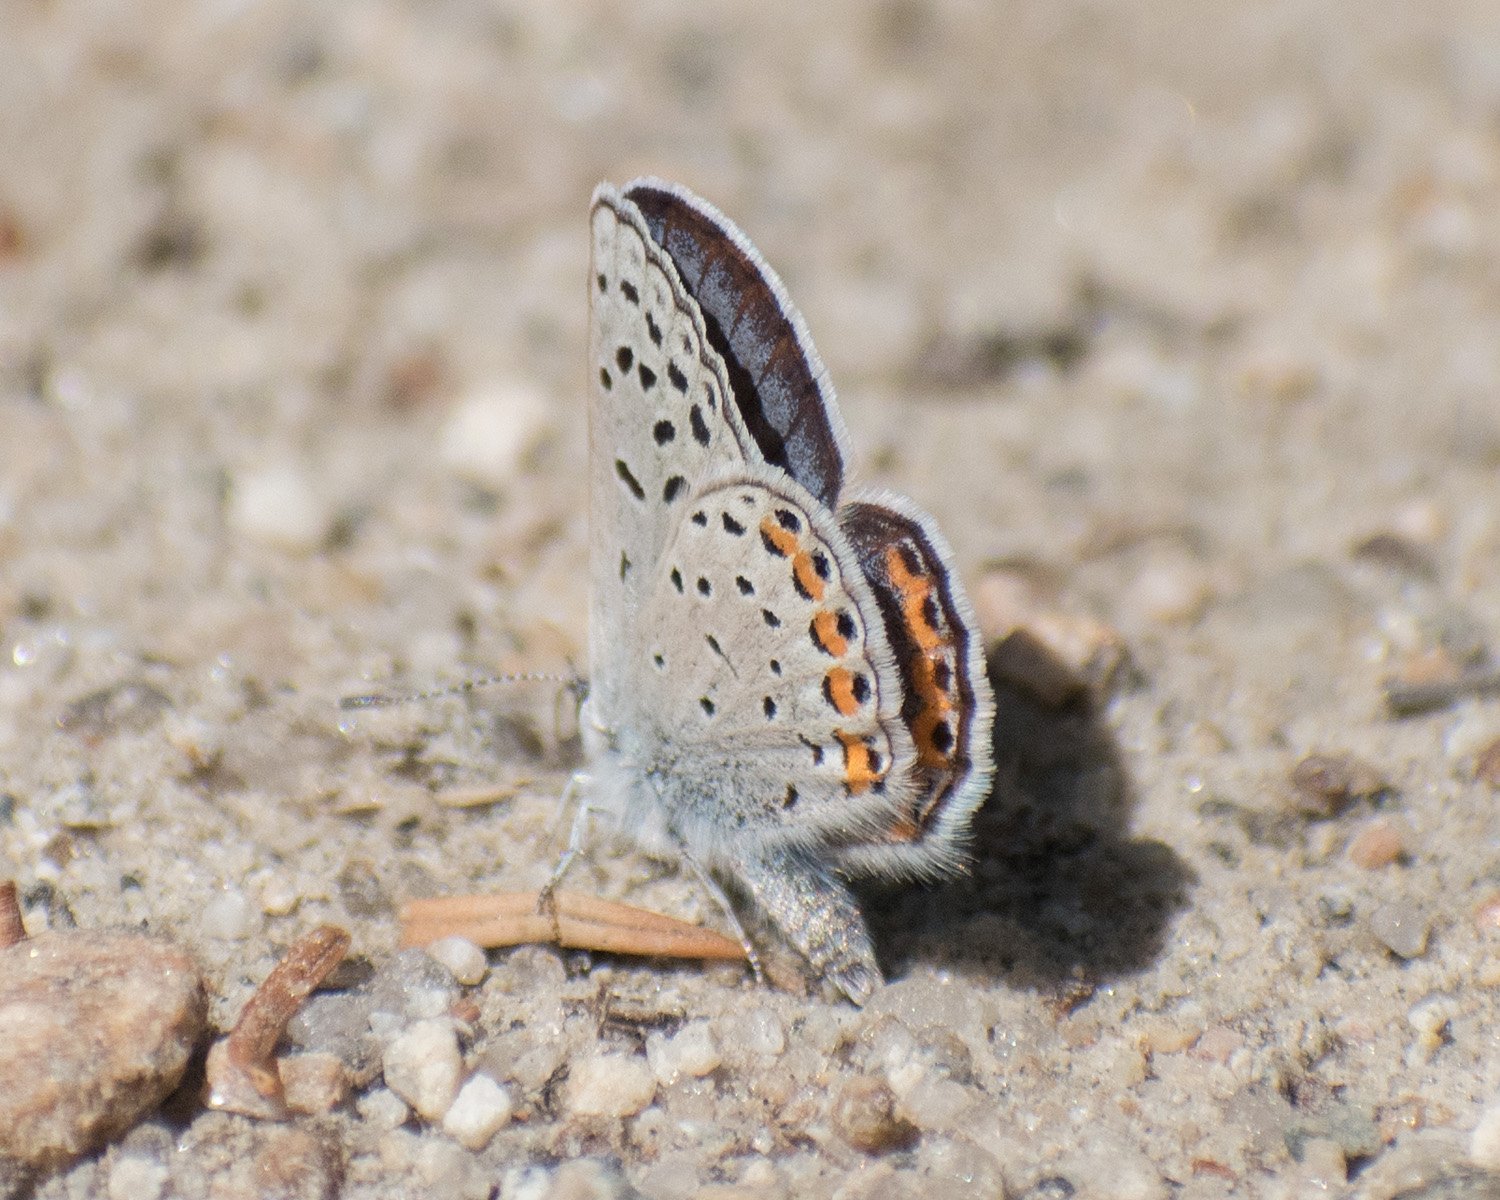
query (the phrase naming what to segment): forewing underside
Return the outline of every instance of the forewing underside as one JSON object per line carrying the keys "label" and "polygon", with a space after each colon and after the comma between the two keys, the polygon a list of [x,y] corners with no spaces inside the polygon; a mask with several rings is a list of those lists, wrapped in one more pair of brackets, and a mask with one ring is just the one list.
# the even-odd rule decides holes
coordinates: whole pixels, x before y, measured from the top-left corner
{"label": "forewing underside", "polygon": [[590,406],[591,648],[592,708],[598,719],[611,724],[620,711],[620,690],[631,681],[620,660],[639,612],[644,587],[654,574],[664,540],[678,523],[690,496],[701,488],[707,475],[743,463],[749,439],[728,396],[729,383],[723,362],[708,341],[696,304],[686,295],[674,268],[651,238],[634,206],[606,185],[596,192],[592,213],[590,356],[593,396]]}
{"label": "forewing underside", "polygon": [[765,461],[786,471],[830,511],[837,506],[846,460],[846,437],[827,375],[800,314],[791,303],[779,278],[740,230],[715,207],[677,186],[648,178],[628,185],[624,194],[639,207],[654,240],[669,253],[687,290],[701,307],[708,337],[725,363],[739,413]]}

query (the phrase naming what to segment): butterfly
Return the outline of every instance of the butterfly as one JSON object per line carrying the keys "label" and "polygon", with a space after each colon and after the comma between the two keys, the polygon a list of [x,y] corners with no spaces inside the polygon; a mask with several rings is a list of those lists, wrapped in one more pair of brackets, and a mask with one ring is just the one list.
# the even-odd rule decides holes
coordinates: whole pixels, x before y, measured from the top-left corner
{"label": "butterfly", "polygon": [[680,186],[649,178],[596,189],[591,206],[589,463],[590,541],[589,691],[582,713],[589,806],[613,809],[645,844],[669,847],[699,873],[746,898],[812,969],[858,1004],[882,981],[867,925],[848,880],[918,881],[946,876],[963,868],[972,817],[991,789],[993,700],[973,615],[954,570],[952,553],[931,519],[904,496],[846,488],[847,436],[828,376],[781,282],[744,235],[714,207]]}

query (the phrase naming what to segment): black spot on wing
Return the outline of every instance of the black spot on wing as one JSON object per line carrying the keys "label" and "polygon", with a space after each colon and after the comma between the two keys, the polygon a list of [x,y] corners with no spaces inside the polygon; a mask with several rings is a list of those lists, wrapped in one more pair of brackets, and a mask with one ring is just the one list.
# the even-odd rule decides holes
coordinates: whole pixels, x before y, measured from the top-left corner
{"label": "black spot on wing", "polygon": [[690,423],[694,439],[702,446],[707,447],[711,440],[711,433],[704,419],[701,408],[695,404],[690,409]]}
{"label": "black spot on wing", "polygon": [[644,500],[645,494],[644,489],[624,461],[616,458],[614,466],[617,476],[627,488],[636,501]]}

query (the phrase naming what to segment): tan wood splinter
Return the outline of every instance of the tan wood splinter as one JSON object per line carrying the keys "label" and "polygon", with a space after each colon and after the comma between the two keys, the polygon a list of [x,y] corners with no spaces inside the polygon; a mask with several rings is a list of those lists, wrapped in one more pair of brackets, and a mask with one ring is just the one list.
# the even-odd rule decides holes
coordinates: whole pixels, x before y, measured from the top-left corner
{"label": "tan wood splinter", "polygon": [[727,960],[744,960],[742,944],[719,933],[644,909],[565,890],[553,893],[551,911],[544,910],[539,892],[493,893],[414,900],[402,907],[400,914],[402,946],[425,946],[446,936],[461,936],[486,949],[533,943],[555,944],[564,948],[646,956]]}

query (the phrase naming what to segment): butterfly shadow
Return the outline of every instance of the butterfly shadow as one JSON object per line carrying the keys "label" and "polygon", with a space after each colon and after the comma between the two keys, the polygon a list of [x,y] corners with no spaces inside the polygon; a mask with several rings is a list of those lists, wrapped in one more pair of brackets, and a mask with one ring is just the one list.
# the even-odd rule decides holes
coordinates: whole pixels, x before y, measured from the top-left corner
{"label": "butterfly shadow", "polygon": [[[948,968],[974,980],[1004,980],[1008,985],[1052,993],[1081,993],[1110,979],[1146,969],[1159,954],[1172,915],[1184,906],[1195,876],[1185,861],[1164,843],[1128,833],[1135,794],[1122,754],[1092,691],[1081,686],[1045,696],[1003,668],[1000,655],[992,654],[987,664],[997,703],[994,737],[996,784],[974,819],[971,871],[949,883],[925,888],[869,892],[864,905],[888,978],[900,978],[916,963]],[[1065,677],[1068,670],[1054,661],[1052,679]]]}

